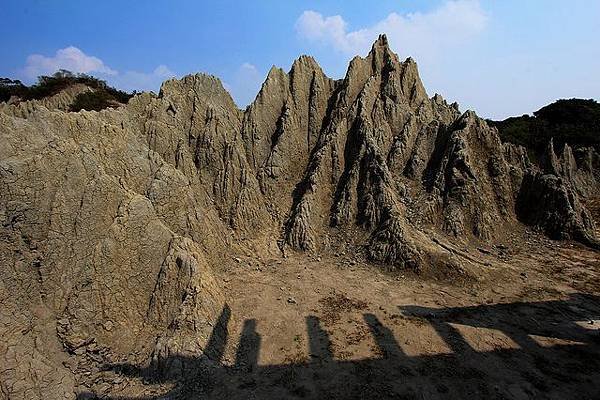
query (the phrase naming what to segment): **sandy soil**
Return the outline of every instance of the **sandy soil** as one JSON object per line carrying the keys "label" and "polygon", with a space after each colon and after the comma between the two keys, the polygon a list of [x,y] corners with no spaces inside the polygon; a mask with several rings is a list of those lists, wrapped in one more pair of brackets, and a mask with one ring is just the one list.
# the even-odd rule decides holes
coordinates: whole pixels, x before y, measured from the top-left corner
{"label": "sandy soil", "polygon": [[[336,398],[458,399],[471,398],[502,399],[600,399],[600,257],[597,253],[570,242],[553,242],[529,232],[527,239],[519,244],[470,250],[471,255],[483,261],[478,279],[443,282],[406,273],[388,273],[364,262],[356,255],[339,255],[312,259],[299,255],[265,260],[249,253],[223,267],[224,285],[232,302],[221,316],[220,323],[228,328],[226,338],[215,336],[207,350],[213,360],[185,360],[190,367],[183,383],[155,377],[139,368],[113,368],[106,377],[110,385],[101,387],[109,398],[221,398],[225,399]],[[96,395],[86,392],[79,397],[91,398]]]}

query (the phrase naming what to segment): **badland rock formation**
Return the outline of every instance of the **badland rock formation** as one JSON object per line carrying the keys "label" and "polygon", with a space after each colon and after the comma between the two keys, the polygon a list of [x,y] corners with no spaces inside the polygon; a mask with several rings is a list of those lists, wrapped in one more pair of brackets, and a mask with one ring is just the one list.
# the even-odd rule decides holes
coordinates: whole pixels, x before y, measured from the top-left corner
{"label": "badland rock formation", "polygon": [[[341,251],[360,253],[369,262],[391,271],[410,269],[426,276],[453,277],[471,274],[482,268],[473,257],[449,250],[448,243],[468,245],[499,240],[529,225],[556,239],[572,239],[598,249],[594,223],[582,201],[598,188],[599,155],[591,148],[575,155],[568,145],[558,155],[550,142],[544,161],[532,163],[524,148],[501,142],[497,131],[471,111],[460,113],[457,104],[449,104],[439,95],[428,97],[412,58],[401,62],[381,35],[366,58],[354,57],[343,80],[329,79],[312,57],[303,56],[296,60],[288,73],[272,67],[253,104],[241,112],[216,77],[199,74],[164,82],[159,94],[140,93],[122,107],[96,112],[67,113],[69,100],[86,88],[75,88],[46,100],[0,105],[0,354],[5,355],[0,373],[0,398],[71,398],[76,384],[77,358],[87,354],[102,360],[122,360],[161,367],[170,354],[200,356],[226,301],[217,278],[219,265],[248,250],[276,254],[304,251],[307,255]],[[171,374],[186,365],[167,366]]]}

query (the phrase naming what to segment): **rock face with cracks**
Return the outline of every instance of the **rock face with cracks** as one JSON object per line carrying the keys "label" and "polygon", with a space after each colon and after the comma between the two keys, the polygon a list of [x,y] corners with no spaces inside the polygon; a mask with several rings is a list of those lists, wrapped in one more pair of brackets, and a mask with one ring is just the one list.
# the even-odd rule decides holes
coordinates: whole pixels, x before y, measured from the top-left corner
{"label": "rock face with cracks", "polygon": [[399,61],[381,35],[366,58],[354,57],[343,80],[330,80],[312,58],[302,55],[288,73],[273,67],[254,102],[244,111],[238,109],[217,78],[200,74],[164,82],[159,95],[140,93],[119,109],[76,113],[63,112],[74,93],[63,94],[50,101],[0,106],[0,347],[0,398],[72,398],[78,370],[85,359],[147,363],[174,373],[186,365],[165,365],[164,361],[174,354],[200,356],[226,302],[218,281],[218,266],[234,254],[241,238],[253,240],[266,251],[328,252],[335,246],[364,250],[369,259],[389,270],[408,268],[426,273],[457,268],[458,262],[435,238],[466,243],[499,239],[522,222],[540,228],[554,238],[571,238],[597,248],[593,223],[580,199],[597,188],[598,155],[591,149],[575,154],[567,145],[559,158],[551,147],[542,166],[531,164],[524,149],[501,143],[496,130],[472,112],[460,113],[456,104],[449,104],[440,96],[427,97],[414,60]]}

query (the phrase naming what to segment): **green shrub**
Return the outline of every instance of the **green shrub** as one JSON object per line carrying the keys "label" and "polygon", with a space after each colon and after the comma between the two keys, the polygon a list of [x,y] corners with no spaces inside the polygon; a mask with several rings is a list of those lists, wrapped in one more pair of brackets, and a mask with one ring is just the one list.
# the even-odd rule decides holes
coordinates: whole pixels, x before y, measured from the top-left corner
{"label": "green shrub", "polygon": [[16,96],[22,99],[28,89],[21,81],[17,80],[12,80],[8,78],[0,78],[0,102],[5,102],[9,100],[12,96]]}
{"label": "green shrub", "polygon": [[11,96],[16,96],[23,100],[38,100],[52,96],[76,84],[83,84],[93,89],[93,92],[85,93],[78,96],[71,108],[76,112],[82,109],[91,110],[96,110],[108,107],[112,107],[121,103],[126,103],[134,95],[111,87],[104,81],[85,74],[79,74],[64,70],[60,70],[50,76],[39,76],[36,84],[28,87],[24,85],[18,80],[11,80],[7,78],[0,78],[0,101],[8,101]]}
{"label": "green shrub", "polygon": [[70,107],[70,111],[77,112],[83,110],[92,111],[99,111],[106,108],[111,108],[119,105],[121,103],[113,96],[104,90],[100,90],[96,91],[90,91],[81,93],[77,95]]}
{"label": "green shrub", "polygon": [[503,121],[489,121],[491,125],[496,126],[503,141],[514,143],[525,147],[534,154],[541,154],[552,137],[556,148],[562,148],[566,142],[573,147],[592,146],[600,151],[600,104],[594,100],[576,99],[563,99],[546,106],[535,112],[533,116],[527,115],[509,118]]}

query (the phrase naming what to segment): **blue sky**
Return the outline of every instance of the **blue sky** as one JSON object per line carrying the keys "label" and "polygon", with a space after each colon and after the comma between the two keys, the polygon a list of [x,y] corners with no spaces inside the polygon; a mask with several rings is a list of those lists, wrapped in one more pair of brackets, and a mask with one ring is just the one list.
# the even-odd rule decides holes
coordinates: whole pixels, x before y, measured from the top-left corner
{"label": "blue sky", "polygon": [[417,60],[423,81],[430,95],[440,93],[450,101],[458,101],[462,110],[473,109],[483,117],[498,118],[529,113],[556,99],[569,97],[600,98],[600,1],[594,0],[488,0],[380,0],[367,2],[363,0],[312,1],[308,0],[202,1],[134,1],[0,0],[0,76],[15,77],[31,83],[37,75],[50,73],[59,67],[89,73],[128,90],[158,90],[163,79],[195,72],[205,72],[219,76],[242,108],[253,99],[269,68],[274,64],[287,70],[300,53],[314,56],[328,75],[337,78],[343,77],[348,61],[356,54],[365,55],[378,33],[387,33],[392,48],[403,57],[411,56]]}

